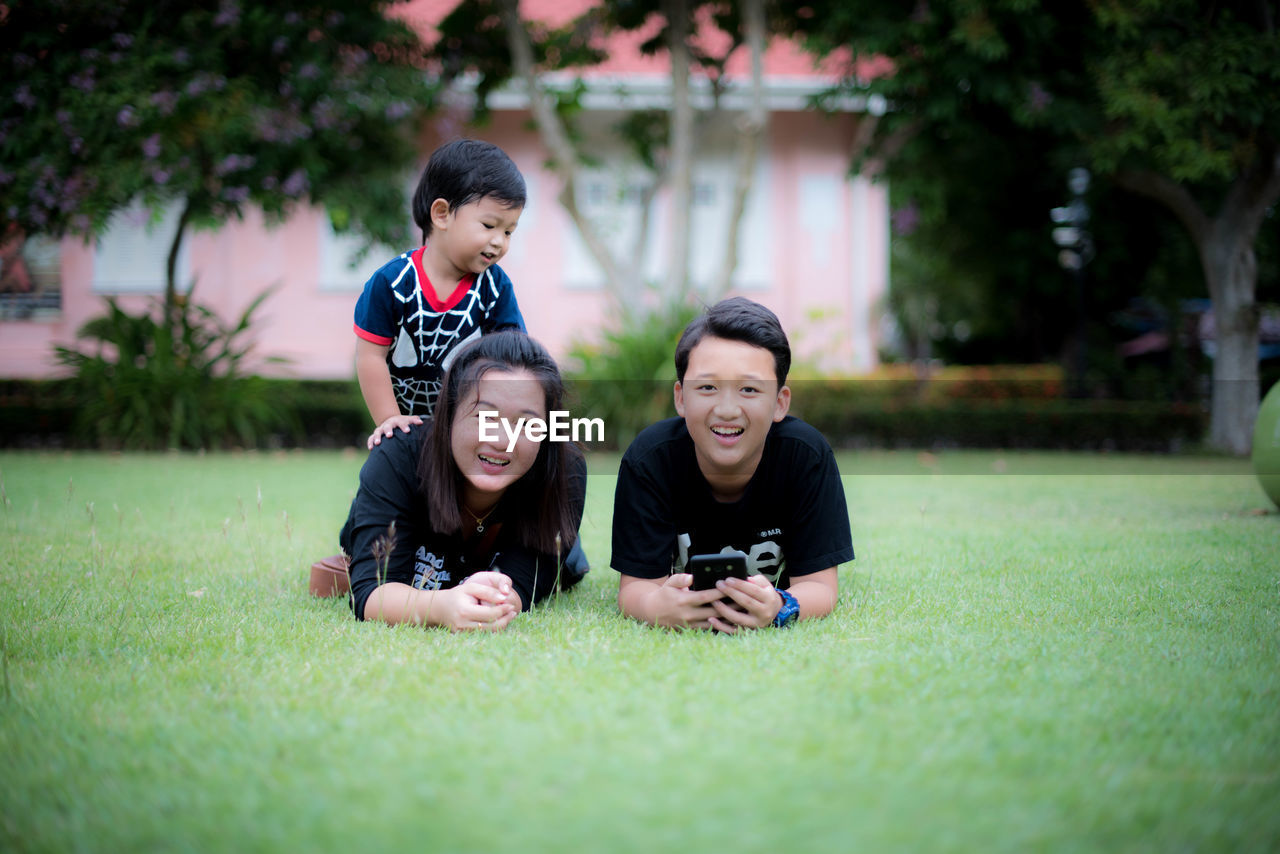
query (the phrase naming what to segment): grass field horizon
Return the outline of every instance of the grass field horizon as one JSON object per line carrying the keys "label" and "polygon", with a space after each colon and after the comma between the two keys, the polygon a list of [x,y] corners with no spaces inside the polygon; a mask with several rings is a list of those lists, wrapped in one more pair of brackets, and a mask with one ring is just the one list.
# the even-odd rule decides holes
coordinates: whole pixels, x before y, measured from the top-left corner
{"label": "grass field horizon", "polygon": [[306,566],[334,550],[364,453],[308,452],[206,454],[0,453],[5,559],[0,581],[0,850],[242,850],[615,851],[696,850],[1273,851],[1280,847],[1280,519],[1244,461],[1226,457],[974,452],[839,452],[858,559],[841,570],[841,599],[829,619],[734,637],[655,631],[618,616],[608,546],[617,455],[592,455],[583,541],[594,569],[581,586],[491,636],[355,623],[344,602],[307,596]]}

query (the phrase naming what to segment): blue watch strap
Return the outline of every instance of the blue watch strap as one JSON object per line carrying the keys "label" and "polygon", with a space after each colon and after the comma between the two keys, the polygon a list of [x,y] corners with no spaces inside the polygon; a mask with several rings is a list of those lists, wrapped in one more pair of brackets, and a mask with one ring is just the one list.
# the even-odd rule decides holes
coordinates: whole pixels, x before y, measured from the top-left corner
{"label": "blue watch strap", "polygon": [[782,600],[782,606],[775,617],[773,623],[774,627],[785,628],[790,626],[798,619],[800,608],[797,600],[789,591],[782,589],[776,589]]}

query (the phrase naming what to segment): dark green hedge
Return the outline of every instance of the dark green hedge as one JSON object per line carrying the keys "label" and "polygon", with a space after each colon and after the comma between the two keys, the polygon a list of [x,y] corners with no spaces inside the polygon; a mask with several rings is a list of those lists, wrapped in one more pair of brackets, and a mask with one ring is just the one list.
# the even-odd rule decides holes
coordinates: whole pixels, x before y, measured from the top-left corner
{"label": "dark green hedge", "polygon": [[797,402],[792,412],[813,424],[837,447],[871,447],[1051,449],[1171,452],[1199,444],[1207,431],[1207,414],[1196,406],[1151,402],[1076,400],[1053,400],[966,402],[946,404],[893,404],[870,406],[827,400]]}
{"label": "dark green hedge", "polygon": [[[1207,413],[1198,406],[1155,402],[1048,399],[955,399],[912,401],[897,395],[863,395],[846,383],[805,383],[793,398],[793,413],[818,427],[835,447],[945,448],[950,447],[1033,449],[1102,449],[1167,452],[1199,444],[1207,429]],[[263,443],[269,446],[339,447],[360,445],[372,426],[355,381],[270,380],[271,396],[281,409],[281,423],[287,425]],[[62,381],[0,381],[0,447],[76,447],[70,427],[76,404]],[[588,395],[580,394],[573,414],[605,418],[607,444],[614,446],[623,443],[608,412],[592,412]]]}
{"label": "dark green hedge", "polygon": [[[296,380],[266,379],[270,398],[279,412],[281,427],[260,443],[265,446],[333,447],[359,444],[373,427],[355,381],[341,380]],[[74,414],[78,406],[66,381],[0,380],[0,447],[76,447],[84,445],[73,433]]]}

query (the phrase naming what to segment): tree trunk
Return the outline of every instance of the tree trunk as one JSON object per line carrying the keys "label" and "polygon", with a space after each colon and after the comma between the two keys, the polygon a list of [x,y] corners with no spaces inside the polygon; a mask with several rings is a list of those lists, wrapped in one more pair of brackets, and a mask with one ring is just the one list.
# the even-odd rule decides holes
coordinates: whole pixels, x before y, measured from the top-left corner
{"label": "tree trunk", "polygon": [[1242,456],[1249,453],[1259,402],[1260,387],[1258,366],[1259,316],[1255,302],[1257,267],[1253,246],[1238,235],[1216,227],[1206,244],[1201,247],[1201,257],[1212,300],[1216,340],[1213,368],[1209,443],[1215,448]]}
{"label": "tree trunk", "polygon": [[672,108],[669,139],[671,187],[665,298],[683,299],[687,291],[692,197],[692,166],[694,127],[694,115],[689,93],[690,52],[688,46],[690,26],[690,12],[687,0],[664,0],[663,8],[668,21],[668,50],[670,55],[672,88]]}
{"label": "tree trunk", "polygon": [[177,271],[177,264],[180,251],[191,216],[191,202],[189,197],[183,199],[183,207],[171,243],[166,263],[166,278],[163,309],[165,319],[171,331],[176,334],[178,320]]}
{"label": "tree trunk", "polygon": [[1265,212],[1280,198],[1280,148],[1266,146],[1232,184],[1216,217],[1210,219],[1183,186],[1158,173],[1143,171],[1119,173],[1115,178],[1122,187],[1155,199],[1169,208],[1188,230],[1197,248],[1213,306],[1216,336],[1211,396],[1210,446],[1237,455],[1249,454],[1260,389],[1258,370],[1259,316],[1256,304],[1257,265],[1254,247]]}
{"label": "tree trunk", "polygon": [[517,0],[501,0],[502,17],[515,72],[525,83],[533,115],[541,137],[551,156],[551,168],[563,183],[559,201],[572,220],[589,252],[604,273],[607,292],[622,306],[628,307],[639,292],[636,275],[628,275],[590,220],[581,211],[577,203],[578,157],[566,131],[547,94],[542,90],[534,64],[533,52],[528,33],[519,17]]}
{"label": "tree trunk", "polygon": [[750,104],[741,129],[741,141],[733,201],[728,223],[724,255],[707,298],[712,304],[729,290],[738,263],[741,223],[745,214],[747,200],[752,188],[757,157],[767,118],[764,102],[763,81],[763,56],[765,45],[765,27],[764,0],[743,0],[742,8],[745,39],[750,55],[751,68],[750,91]]}

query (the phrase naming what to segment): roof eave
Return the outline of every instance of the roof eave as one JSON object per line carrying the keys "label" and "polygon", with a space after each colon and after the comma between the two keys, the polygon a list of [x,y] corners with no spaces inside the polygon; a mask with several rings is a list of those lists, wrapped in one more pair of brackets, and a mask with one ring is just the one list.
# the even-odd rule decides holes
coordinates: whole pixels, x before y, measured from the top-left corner
{"label": "roof eave", "polygon": [[[577,75],[565,72],[542,74],[539,81],[548,91],[568,92],[581,82],[586,85],[580,101],[583,109],[604,111],[621,110],[670,109],[672,103],[670,75],[647,73]],[[764,80],[764,103],[769,112],[794,112],[812,109],[814,98],[834,90],[837,81],[805,76],[767,76]],[[886,107],[883,97],[875,94],[838,94],[823,99],[824,109],[840,112],[883,114]],[[489,94],[488,108],[499,111],[528,109],[529,99],[524,83],[513,79]],[[719,108],[731,111],[746,111],[750,106],[750,88],[748,79],[730,78],[725,83],[719,99]],[[715,107],[710,80],[696,76],[690,82],[690,97],[695,110],[709,110]],[[455,79],[451,87],[459,95],[474,98],[478,75],[467,73]]]}

